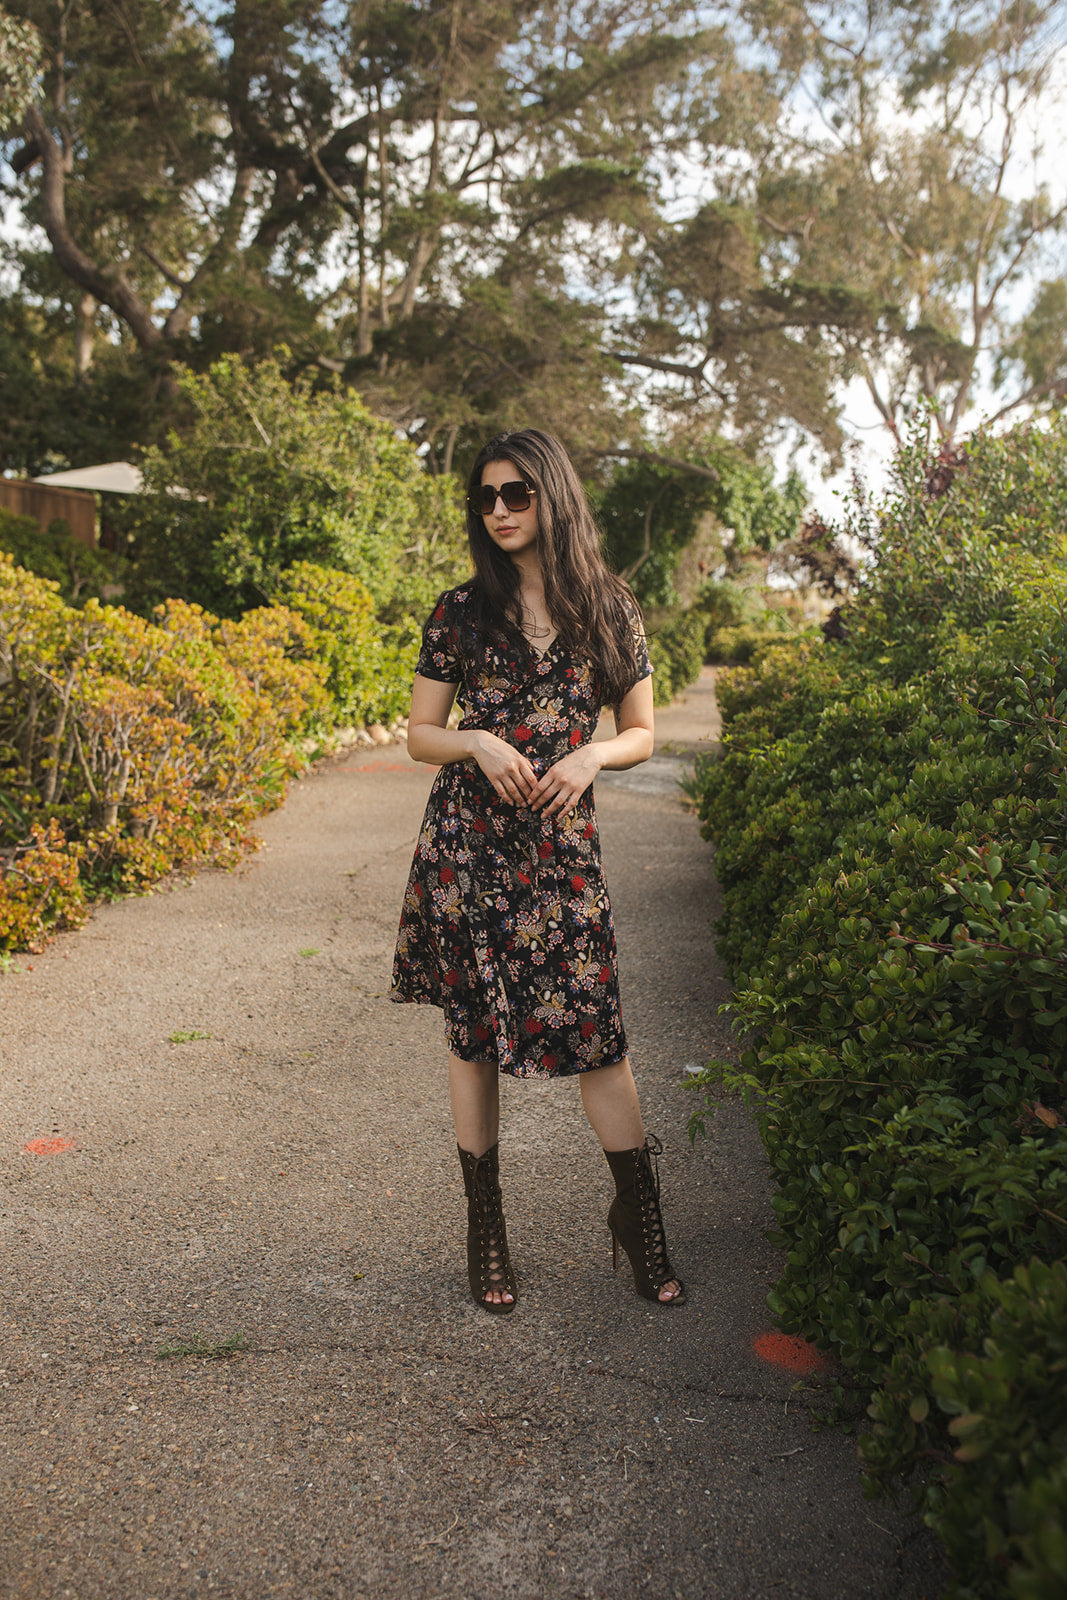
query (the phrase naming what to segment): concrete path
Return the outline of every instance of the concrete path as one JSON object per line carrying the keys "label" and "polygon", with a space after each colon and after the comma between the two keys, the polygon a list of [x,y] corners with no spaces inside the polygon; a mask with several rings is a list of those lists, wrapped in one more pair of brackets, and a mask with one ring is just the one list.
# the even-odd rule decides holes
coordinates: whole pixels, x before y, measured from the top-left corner
{"label": "concrete path", "polygon": [[[705,1142],[689,1149],[685,1067],[726,1046],[709,925],[715,902],[711,853],[674,785],[681,751],[716,730],[710,678],[660,718],[660,754],[644,769],[598,780],[598,800],[619,934],[625,1011],[648,1125],[664,1139],[664,1199],[672,1252],[689,1285],[689,1306],[659,1312],[610,1271],[608,1171],[570,1084],[506,1084],[502,1177],[522,1302],[510,1319],[490,1319],[467,1298],[461,1182],[448,1111],[439,1013],[385,999],[399,902],[431,776],[395,748],[323,763],[262,826],[263,850],[232,875],[210,871],[145,898],[101,908],[86,928],[0,978],[0,1176],[3,1180],[0,1333],[0,1592],[6,1600],[263,1600],[267,1597],[687,1597],[730,1600],[934,1600],[942,1579],[936,1555],[913,1521],[862,1498],[854,1439],[811,1422],[828,1400],[827,1378],[798,1378],[754,1354],[777,1261],[763,1234],[772,1217],[758,1138],[739,1105],[723,1104]],[[159,1357],[163,1347],[225,1344],[240,1335],[248,1349],[227,1359]]]}

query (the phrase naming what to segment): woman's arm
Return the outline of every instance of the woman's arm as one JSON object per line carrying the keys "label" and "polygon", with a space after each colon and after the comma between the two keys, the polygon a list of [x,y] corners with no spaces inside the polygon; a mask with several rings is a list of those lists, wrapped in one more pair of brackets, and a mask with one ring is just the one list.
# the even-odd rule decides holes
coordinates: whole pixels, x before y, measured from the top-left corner
{"label": "woman's arm", "polygon": [[570,811],[601,769],[622,770],[636,766],[651,757],[654,747],[654,718],[652,680],[648,676],[633,685],[615,711],[617,733],[613,738],[589,743],[570,753],[549,769],[534,787],[529,802],[532,808],[548,817]]}
{"label": "woman's arm", "polygon": [[435,765],[444,765],[459,761],[474,760],[501,797],[515,804],[527,804],[536,785],[536,774],[528,759],[505,741],[488,731],[449,729],[447,723],[458,685],[415,674],[408,726],[407,748],[413,759]]}

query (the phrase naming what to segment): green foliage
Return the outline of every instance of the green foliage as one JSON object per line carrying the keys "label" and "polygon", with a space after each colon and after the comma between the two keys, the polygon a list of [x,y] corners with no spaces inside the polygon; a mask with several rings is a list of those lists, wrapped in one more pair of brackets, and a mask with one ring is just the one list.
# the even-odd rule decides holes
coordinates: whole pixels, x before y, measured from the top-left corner
{"label": "green foliage", "polygon": [[699,767],[693,785],[725,898],[718,942],[737,984],[736,1020],[750,1040],[738,1067],[712,1066],[707,1081],[725,1078],[754,1094],[777,1191],[774,1205],[786,1268],[768,1303],[785,1328],[829,1345],[872,1386],[873,1433],[862,1445],[876,1488],[914,1479],[925,1514],[949,1547],[959,1600],[1058,1593],[1065,1500],[1063,1378],[1064,1241],[1067,1234],[1067,850],[1067,571],[1061,557],[1067,435],[1057,430],[977,441],[965,459],[931,464],[906,454],[843,645],[802,636],[723,676],[724,757]]}
{"label": "green foliage", "polygon": [[769,551],[794,535],[804,508],[806,490],[794,473],[780,486],[775,483],[771,469],[742,455],[735,449],[722,446],[694,455],[694,464],[718,475],[713,479],[666,466],[639,461],[625,464],[613,476],[607,488],[595,494],[598,515],[604,529],[606,554],[614,568],[626,575],[642,605],[692,605],[697,595],[680,593],[685,552],[691,550],[693,573],[684,573],[698,593],[709,588],[709,572],[752,550]]}
{"label": "green foliage", "polygon": [[422,636],[414,622],[384,626],[375,619],[371,594],[357,578],[310,563],[297,563],[284,572],[272,598],[302,616],[309,629],[316,658],[324,665],[332,719],[339,723],[391,722],[406,709]]}
{"label": "green foliage", "polygon": [[0,550],[9,554],[17,565],[57,584],[61,595],[68,603],[77,604],[91,597],[101,598],[105,587],[116,582],[121,571],[113,556],[74,539],[65,520],[55,518],[44,531],[33,518],[17,516],[0,507]]}
{"label": "green foliage", "polygon": [[[706,630],[705,656],[708,661],[734,665],[747,663],[764,650],[782,642],[784,628],[749,623],[733,626],[724,626]],[[773,619],[773,614],[768,614],[768,620]]]}
{"label": "green foliage", "polygon": [[656,705],[667,705],[699,676],[704,661],[705,621],[701,612],[694,609],[665,617],[656,623],[648,625],[647,640],[653,671],[654,700]]}
{"label": "green foliage", "polygon": [[918,1454],[940,1463],[940,1470],[925,1492],[930,1511],[953,1553],[956,1582],[949,1592],[953,1600],[1009,1595],[1014,1600],[1058,1600],[1067,1587],[1067,1265],[1035,1259],[1021,1261],[1006,1278],[987,1271],[958,1296],[921,1299],[909,1311],[906,1337],[869,1409],[874,1425],[864,1451],[874,1484],[888,1487]]}
{"label": "green foliage", "polygon": [[0,10],[0,131],[17,122],[25,106],[31,97],[41,68],[41,39],[35,27]]}
{"label": "green foliage", "polygon": [[364,584],[386,619],[424,613],[455,572],[461,544],[458,511],[452,482],[427,477],[414,451],[389,424],[371,415],[355,396],[330,384],[318,388],[307,378],[289,379],[273,357],[252,368],[226,356],[205,375],[185,374],[179,386],[192,415],[188,427],[145,455],[146,495],[139,501],[128,590],[139,610],[176,595],[230,617],[270,599],[295,563],[313,563],[347,572]]}
{"label": "green foliage", "polygon": [[1006,435],[978,434],[964,448],[931,460],[923,430],[917,429],[895,460],[893,487],[873,526],[849,528],[874,544],[874,558],[860,585],[856,604],[849,608],[850,652],[854,658],[875,664],[898,681],[931,666],[954,630],[985,630],[1010,619],[1020,602],[1006,581],[1011,554],[1022,551],[1055,558],[1067,547],[1067,424],[1063,419],[1047,428],[1022,429]]}

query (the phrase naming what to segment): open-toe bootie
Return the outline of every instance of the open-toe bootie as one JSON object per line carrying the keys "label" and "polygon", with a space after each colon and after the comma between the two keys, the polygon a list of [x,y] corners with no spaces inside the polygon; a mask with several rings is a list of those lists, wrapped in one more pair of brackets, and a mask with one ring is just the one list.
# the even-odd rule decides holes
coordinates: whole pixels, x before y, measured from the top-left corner
{"label": "open-toe bootie", "polygon": [[[660,1190],[657,1158],[663,1152],[660,1142],[653,1136],[640,1148],[618,1151],[604,1151],[616,1184],[616,1196],[609,1210],[608,1220],[612,1238],[614,1269],[618,1267],[618,1251],[620,1244],[629,1260],[637,1293],[648,1300],[664,1306],[677,1306],[686,1302],[685,1287],[669,1261],[659,1201]],[[661,1289],[673,1281],[679,1284],[679,1291],[670,1299],[660,1300]]]}
{"label": "open-toe bootie", "polygon": [[[494,1145],[481,1156],[477,1157],[457,1146],[461,1162],[468,1207],[467,1261],[471,1295],[487,1313],[500,1315],[512,1312],[517,1302],[516,1283],[510,1262],[498,1175],[498,1145]],[[494,1293],[510,1293],[510,1300],[488,1298]]]}

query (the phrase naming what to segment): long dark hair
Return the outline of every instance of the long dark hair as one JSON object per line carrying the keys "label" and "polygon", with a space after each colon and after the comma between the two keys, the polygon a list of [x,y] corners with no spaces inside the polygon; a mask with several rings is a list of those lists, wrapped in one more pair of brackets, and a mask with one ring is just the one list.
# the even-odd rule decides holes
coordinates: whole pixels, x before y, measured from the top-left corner
{"label": "long dark hair", "polygon": [[[641,613],[627,584],[609,570],[602,553],[599,530],[574,465],[559,440],[537,428],[503,432],[487,442],[474,461],[468,483],[469,496],[480,487],[483,468],[492,461],[512,461],[527,484],[535,489],[539,528],[538,551],[547,610],[561,637],[598,672],[606,703],[617,704],[634,684],[636,663],[634,625]],[[529,648],[520,627],[520,572],[509,556],[492,542],[482,517],[468,503],[467,522],[469,543],[476,576],[470,607],[471,633],[493,631],[504,634],[513,644]],[[460,636],[460,647],[471,648],[474,638]]]}

